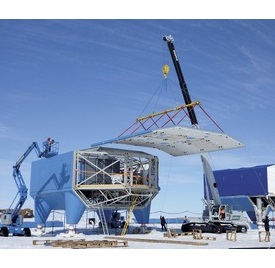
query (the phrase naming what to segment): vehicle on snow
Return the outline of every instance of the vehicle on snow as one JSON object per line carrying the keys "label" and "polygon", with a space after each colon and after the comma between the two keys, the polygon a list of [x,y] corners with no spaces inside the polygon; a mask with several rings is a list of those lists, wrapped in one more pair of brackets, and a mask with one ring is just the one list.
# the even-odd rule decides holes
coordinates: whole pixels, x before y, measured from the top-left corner
{"label": "vehicle on snow", "polygon": [[181,229],[182,232],[192,232],[195,230],[201,230],[203,234],[204,233],[224,233],[229,230],[236,230],[236,232],[241,233],[246,233],[247,231],[247,226],[243,225],[237,225],[230,223],[218,223],[220,224],[209,222],[188,222],[190,223],[186,223],[182,224]]}

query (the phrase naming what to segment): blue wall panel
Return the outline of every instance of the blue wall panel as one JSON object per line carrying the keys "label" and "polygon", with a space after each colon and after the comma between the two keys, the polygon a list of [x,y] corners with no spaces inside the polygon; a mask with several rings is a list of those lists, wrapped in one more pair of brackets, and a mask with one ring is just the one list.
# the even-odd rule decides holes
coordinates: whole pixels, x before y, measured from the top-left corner
{"label": "blue wall panel", "polygon": [[221,197],[222,203],[230,205],[234,210],[246,211],[249,217],[252,222],[256,222],[257,221],[255,211],[252,203],[248,196],[231,196],[229,197]]}
{"label": "blue wall panel", "polygon": [[[216,181],[218,186],[218,190],[221,197],[222,203],[231,205],[233,209],[246,211],[252,221],[256,221],[256,217],[254,209],[249,197],[262,196],[268,195],[268,184],[267,169],[271,164],[269,165],[264,165],[245,168],[219,170],[213,171],[214,175]],[[205,184],[204,186],[204,197],[206,198]],[[212,196],[209,197],[212,198]]]}
{"label": "blue wall panel", "polygon": [[254,196],[257,195],[268,195],[267,176],[267,167],[270,165],[264,165],[262,166],[258,166],[246,168],[234,169],[229,169],[214,171],[214,176],[218,185],[219,192],[221,196],[242,195]]}
{"label": "blue wall panel", "polygon": [[52,209],[53,210],[66,210],[66,223],[71,224],[77,224],[86,208],[74,191],[72,187],[73,183],[73,175],[74,151],[66,153],[47,159],[44,159],[33,162],[31,168],[31,172],[30,195],[35,199],[35,220],[38,224],[45,223]]}
{"label": "blue wall panel", "polygon": [[244,196],[240,195],[241,196],[229,196],[221,197],[222,203],[230,205],[233,210],[246,211],[253,211],[254,213],[254,208],[252,203],[248,196]]}
{"label": "blue wall panel", "polygon": [[144,224],[149,223],[149,220],[151,208],[151,201],[145,208],[141,210],[135,209],[133,212],[137,222],[140,224]]}
{"label": "blue wall panel", "polygon": [[40,160],[32,162],[31,171],[30,196],[32,196],[40,192],[46,193],[47,192],[51,192],[59,190],[64,191],[72,188],[72,184],[73,160],[74,152],[69,152],[64,154],[58,155],[54,157]]}

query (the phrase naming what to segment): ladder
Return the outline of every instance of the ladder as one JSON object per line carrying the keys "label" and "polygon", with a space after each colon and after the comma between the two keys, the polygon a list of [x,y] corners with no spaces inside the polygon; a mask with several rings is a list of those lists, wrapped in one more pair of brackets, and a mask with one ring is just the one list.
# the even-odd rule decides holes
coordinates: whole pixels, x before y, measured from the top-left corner
{"label": "ladder", "polygon": [[101,203],[98,207],[98,215],[101,222],[101,227],[104,235],[109,235],[109,232],[105,216],[104,211]]}
{"label": "ladder", "polygon": [[125,235],[129,224],[131,220],[132,214],[137,202],[138,196],[139,195],[136,195],[133,200],[132,204],[128,212],[127,218],[125,223],[123,227],[123,229],[121,235]]}

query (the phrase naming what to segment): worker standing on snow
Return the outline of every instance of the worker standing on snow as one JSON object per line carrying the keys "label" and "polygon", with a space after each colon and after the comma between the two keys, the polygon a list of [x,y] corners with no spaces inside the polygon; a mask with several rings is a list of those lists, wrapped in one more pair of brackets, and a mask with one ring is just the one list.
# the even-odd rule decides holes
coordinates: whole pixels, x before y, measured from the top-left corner
{"label": "worker standing on snow", "polygon": [[263,220],[266,233],[267,232],[269,232],[269,219],[267,215],[266,216],[264,220]]}
{"label": "worker standing on snow", "polygon": [[188,218],[186,217],[188,216],[184,216],[183,224],[189,223],[190,222]]}
{"label": "worker standing on snow", "polygon": [[167,231],[167,225],[165,217],[161,215],[160,218],[162,231]]}

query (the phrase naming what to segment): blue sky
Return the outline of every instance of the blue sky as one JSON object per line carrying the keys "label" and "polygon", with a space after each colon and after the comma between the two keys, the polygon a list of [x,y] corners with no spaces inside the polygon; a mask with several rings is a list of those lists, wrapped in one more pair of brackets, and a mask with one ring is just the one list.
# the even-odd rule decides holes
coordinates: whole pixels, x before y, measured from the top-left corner
{"label": "blue sky", "polygon": [[[1,209],[10,205],[17,191],[12,175],[12,167],[32,142],[36,141],[40,144],[49,136],[60,142],[60,153],[87,148],[93,143],[115,138],[136,120],[138,116],[184,104],[166,43],[162,41],[162,36],[171,34],[175,40],[175,45],[186,82],[192,99],[201,101],[203,107],[227,134],[245,144],[245,148],[210,153],[212,169],[236,168],[274,163],[275,159],[274,125],[275,77],[275,20],[202,20],[151,19],[129,20],[125,19],[109,20],[31,20],[7,20],[0,20],[0,92],[2,100],[0,108],[0,180]],[[142,150],[157,155],[160,162],[160,183],[161,191],[152,203],[152,212],[161,211],[167,212],[166,216],[183,216],[184,211],[201,214],[203,190],[202,168],[199,155],[173,157],[156,150],[144,148]],[[31,162],[38,159],[33,151],[20,168],[28,188]],[[197,116],[202,129],[212,129],[213,125],[199,110]],[[162,67],[167,62],[170,67],[169,79],[164,83]],[[33,206],[33,200],[30,196],[26,202],[26,207]]]}

